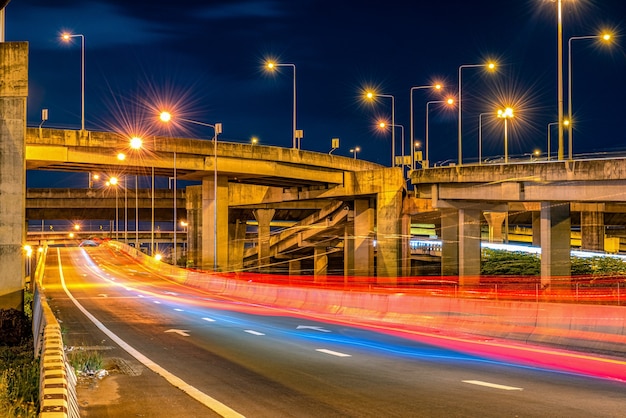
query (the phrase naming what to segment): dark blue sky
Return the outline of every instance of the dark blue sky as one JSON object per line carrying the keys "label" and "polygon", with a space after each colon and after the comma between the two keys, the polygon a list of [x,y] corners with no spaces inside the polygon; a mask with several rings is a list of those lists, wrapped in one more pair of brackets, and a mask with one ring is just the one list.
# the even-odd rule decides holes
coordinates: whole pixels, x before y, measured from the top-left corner
{"label": "dark blue sky", "polygon": [[[46,127],[80,128],[80,40],[68,46],[59,40],[62,31],[84,34],[86,47],[86,128],[92,130],[116,130],[163,134],[162,128],[148,124],[154,119],[150,108],[158,108],[160,103],[175,102],[182,117],[208,123],[223,122],[222,141],[248,142],[255,135],[263,145],[292,146],[292,69],[283,67],[279,74],[268,74],[262,66],[266,58],[296,65],[298,128],[304,130],[303,149],[328,153],[332,138],[340,138],[340,148],[333,154],[350,156],[350,147],[361,146],[360,158],[388,165],[391,153],[390,136],[374,129],[376,116],[390,118],[390,100],[382,99],[378,105],[364,104],[359,96],[366,85],[376,87],[380,93],[395,96],[396,123],[403,126],[409,144],[409,89],[442,80],[450,95],[457,95],[458,66],[496,59],[499,71],[490,75],[479,69],[463,69],[463,156],[468,162],[477,157],[479,113],[495,114],[499,106],[514,105],[516,116],[510,124],[509,156],[546,150],[547,124],[557,119],[556,3],[547,0],[411,2],[284,0],[171,1],[13,0],[6,9],[6,40],[30,42],[29,126],[39,125],[42,107],[50,109]],[[593,35],[608,27],[617,36],[611,46],[601,46],[594,40],[575,40],[573,50],[575,135],[574,153],[626,150],[626,130],[623,123],[626,112],[626,3],[622,0],[563,0],[564,70],[567,74],[567,40],[573,36]],[[430,164],[457,157],[457,112],[430,105]],[[483,157],[503,154],[503,122],[486,114],[483,118]],[[443,98],[423,89],[414,93],[415,139],[424,140],[426,102]],[[213,130],[186,124],[177,135],[210,138]]]}

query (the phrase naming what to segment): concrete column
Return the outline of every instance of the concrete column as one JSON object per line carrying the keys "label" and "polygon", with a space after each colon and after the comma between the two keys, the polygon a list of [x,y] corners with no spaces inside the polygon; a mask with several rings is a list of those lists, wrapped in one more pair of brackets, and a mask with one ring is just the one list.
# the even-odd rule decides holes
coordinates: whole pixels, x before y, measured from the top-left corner
{"label": "concrete column", "polygon": [[605,226],[604,223],[604,212],[600,211],[581,211],[580,214],[581,236],[581,250],[598,251],[604,251]]}
{"label": "concrete column", "polygon": [[243,267],[243,259],[246,230],[246,221],[238,219],[234,222],[229,224],[229,242],[228,271],[242,271]]}
{"label": "concrete column", "polygon": [[292,259],[294,260],[289,260],[289,275],[292,276],[300,275],[301,273],[301,261],[298,259]]}
{"label": "concrete column", "polygon": [[326,278],[328,265],[328,260],[327,251],[326,247],[315,246],[314,251],[314,281],[317,283],[322,283],[326,282]]}
{"label": "concrete column", "polygon": [[541,247],[541,212],[533,211],[532,214],[532,245],[536,247]]}
{"label": "concrete column", "polygon": [[411,231],[410,233],[411,225],[411,219],[410,215],[406,214],[402,214],[401,219],[401,276],[406,277],[410,275],[411,271],[411,260],[410,243]]}
{"label": "concrete column", "polygon": [[253,213],[258,223],[258,265],[260,271],[269,271],[270,255],[270,224],[275,214],[276,210],[274,209],[255,209]]}
{"label": "concrete column", "polygon": [[385,170],[383,180],[383,190],[377,194],[377,212],[376,216],[377,230],[376,265],[377,270],[378,284],[395,285],[398,277],[400,261],[402,255],[401,248],[401,220],[403,184],[399,187],[397,187],[395,175],[402,176],[402,171],[396,168]]}
{"label": "concrete column", "polygon": [[22,246],[25,241],[24,231],[25,217],[25,141],[26,119],[26,101],[28,94],[28,42],[1,42],[0,47],[0,216],[0,264],[2,271],[0,278],[0,309],[16,309],[23,312],[25,264]]}
{"label": "concrete column", "polygon": [[493,243],[500,243],[504,242],[503,235],[503,225],[504,221],[507,216],[507,212],[485,212],[484,216],[488,224],[489,231],[488,236],[488,242]]}
{"label": "concrete column", "polygon": [[344,282],[347,283],[349,276],[354,276],[355,258],[354,248],[355,244],[354,223],[354,211],[351,211],[348,217],[347,222],[344,228],[344,241],[343,246],[344,258]]}
{"label": "concrete column", "polygon": [[371,204],[369,199],[358,199],[354,201],[354,275],[360,277],[370,277],[374,275],[374,249],[373,242],[375,223],[375,211]]}
{"label": "concrete column", "polygon": [[458,225],[459,233],[459,285],[467,285],[478,284],[480,279],[481,247],[481,232],[480,227],[481,211],[476,209],[460,209]]}
{"label": "concrete column", "polygon": [[441,268],[441,274],[444,276],[455,276],[459,275],[459,214],[457,209],[441,209],[441,234],[442,245]]}
{"label": "concrete column", "polygon": [[[221,271],[227,268],[228,264],[228,180],[226,176],[217,175],[217,187],[215,187],[214,176],[207,176],[202,179],[202,229],[201,233],[202,243],[202,254],[201,269]],[[217,190],[217,197],[215,193]]]}
{"label": "concrete column", "polygon": [[201,238],[202,224],[202,186],[187,186],[185,194],[186,196],[187,222],[187,267],[197,267],[202,265],[202,242]]}
{"label": "concrete column", "polygon": [[551,202],[541,202],[541,283],[544,288],[559,286],[569,286],[570,282],[571,267],[570,252],[571,224],[569,203]]}

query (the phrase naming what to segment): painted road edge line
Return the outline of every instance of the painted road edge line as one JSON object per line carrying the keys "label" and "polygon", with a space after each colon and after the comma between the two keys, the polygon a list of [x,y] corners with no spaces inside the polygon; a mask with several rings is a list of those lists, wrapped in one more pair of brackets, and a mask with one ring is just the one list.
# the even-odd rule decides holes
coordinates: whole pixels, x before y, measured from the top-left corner
{"label": "painted road edge line", "polygon": [[351,355],[349,354],[339,352],[327,349],[316,349],[316,351],[327,354],[339,357],[351,357]]}
{"label": "painted road edge line", "polygon": [[508,391],[515,390],[521,391],[524,389],[522,388],[503,385],[487,382],[475,380],[464,380],[461,382],[465,383],[482,386],[498,389],[505,390],[510,390]]}

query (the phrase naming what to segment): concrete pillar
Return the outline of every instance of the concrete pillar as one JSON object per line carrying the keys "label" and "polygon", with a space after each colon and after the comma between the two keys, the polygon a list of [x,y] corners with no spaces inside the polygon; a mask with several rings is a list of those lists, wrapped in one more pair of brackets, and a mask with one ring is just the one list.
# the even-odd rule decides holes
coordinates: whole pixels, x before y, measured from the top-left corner
{"label": "concrete pillar", "polygon": [[378,284],[395,285],[397,282],[397,278],[399,271],[399,263],[402,255],[401,250],[401,218],[403,191],[404,181],[399,188],[396,182],[396,176],[402,176],[402,171],[398,169],[395,168],[391,169],[383,170],[383,190],[377,194],[377,212],[376,216],[377,228],[376,266],[377,270],[377,280]]}
{"label": "concrete pillar", "polygon": [[187,222],[187,267],[197,267],[202,265],[202,242],[201,238],[202,224],[202,186],[187,186],[185,194],[186,196]]}
{"label": "concrete pillar", "polygon": [[569,286],[570,282],[571,267],[570,252],[571,224],[569,203],[551,202],[541,202],[541,283],[544,288],[559,286]]}
{"label": "concrete pillar", "polygon": [[217,185],[215,185],[214,176],[207,176],[202,179],[202,229],[201,233],[202,243],[202,254],[201,269],[221,271],[227,268],[228,264],[228,176],[217,175]]}
{"label": "concrete pillar", "polygon": [[235,222],[229,223],[229,244],[228,248],[229,252],[228,259],[228,271],[243,271],[243,259],[246,230],[246,223],[244,220],[236,219]]}
{"label": "concrete pillar", "polygon": [[541,247],[541,213],[533,210],[532,215],[532,245],[536,247]]}
{"label": "concrete pillar", "polygon": [[604,251],[605,226],[604,223],[604,211],[581,211],[580,214],[581,236],[581,250],[598,251]]}
{"label": "concrete pillar", "polygon": [[289,260],[289,275],[292,276],[300,275],[301,273],[301,261],[298,259],[291,259],[293,260]]}
{"label": "concrete pillar", "polygon": [[458,263],[459,273],[459,285],[467,285],[478,284],[480,280],[481,248],[481,232],[480,227],[481,211],[476,209],[460,209],[458,213],[459,215],[458,227],[459,231],[459,259]]}
{"label": "concrete pillar", "polygon": [[26,101],[28,94],[28,42],[1,42],[0,47],[0,216],[0,264],[2,271],[0,278],[0,309],[17,309],[23,312],[25,264],[22,246],[25,241],[24,231],[25,217],[25,141],[26,119]]}
{"label": "concrete pillar", "polygon": [[488,242],[493,243],[500,243],[504,242],[503,235],[503,223],[507,216],[507,212],[485,212],[484,216],[488,224]]}
{"label": "concrete pillar", "polygon": [[326,278],[328,265],[327,247],[316,246],[314,249],[314,281],[317,283],[322,283],[326,282]]}
{"label": "concrete pillar", "polygon": [[459,217],[458,210],[454,209],[441,209],[441,234],[442,245],[441,268],[441,274],[444,276],[457,276],[459,273],[459,224],[458,226]]}
{"label": "concrete pillar", "polygon": [[411,224],[411,219],[410,215],[406,214],[402,214],[401,219],[401,276],[406,277],[410,275],[411,269],[411,254],[410,250]]}
{"label": "concrete pillar", "polygon": [[350,211],[346,224],[344,228],[344,241],[343,246],[344,258],[343,256],[344,264],[344,282],[347,283],[349,276],[354,276],[355,259],[354,248],[355,244],[354,223],[354,211]]}
{"label": "concrete pillar", "polygon": [[374,275],[374,248],[373,243],[375,223],[375,211],[371,204],[369,199],[356,199],[354,203],[354,276],[361,277],[370,277]]}
{"label": "concrete pillar", "polygon": [[275,214],[276,210],[274,209],[255,209],[253,213],[258,223],[258,265],[260,271],[269,271],[270,257],[270,224]]}

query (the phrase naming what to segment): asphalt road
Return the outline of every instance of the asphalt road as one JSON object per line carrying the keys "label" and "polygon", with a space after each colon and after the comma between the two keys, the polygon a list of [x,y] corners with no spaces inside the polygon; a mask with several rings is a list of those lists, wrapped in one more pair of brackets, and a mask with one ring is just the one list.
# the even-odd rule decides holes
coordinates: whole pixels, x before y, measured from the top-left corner
{"label": "asphalt road", "polygon": [[45,291],[57,316],[61,320],[67,345],[101,350],[112,370],[109,376],[81,387],[78,394],[82,417],[142,416],[147,417],[183,416],[188,417],[237,416],[262,417],[623,417],[626,410],[626,383],[592,378],[494,361],[426,344],[417,340],[335,321],[327,322],[296,313],[229,300],[155,276],[125,256],[104,248],[50,248],[46,264]]}

